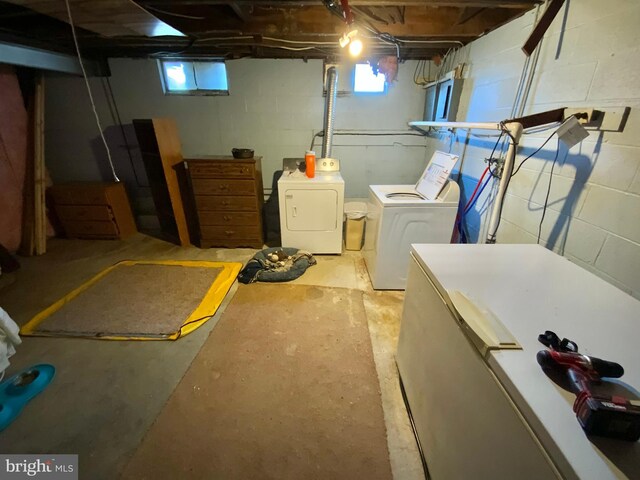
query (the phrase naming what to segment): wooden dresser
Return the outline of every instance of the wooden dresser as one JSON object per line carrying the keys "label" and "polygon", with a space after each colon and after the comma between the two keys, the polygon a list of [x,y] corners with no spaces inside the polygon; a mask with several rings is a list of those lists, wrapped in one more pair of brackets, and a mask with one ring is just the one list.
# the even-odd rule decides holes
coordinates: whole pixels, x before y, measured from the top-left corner
{"label": "wooden dresser", "polygon": [[262,219],[263,191],[261,165],[261,157],[246,159],[238,159],[228,156],[210,156],[185,159],[184,165],[190,196],[187,207],[192,240],[202,248],[214,247],[226,247],[230,248],[245,247],[262,248],[264,243]]}
{"label": "wooden dresser", "polygon": [[126,238],[137,232],[135,223],[126,192],[124,184],[120,183],[80,183],[58,184],[51,187],[50,192],[55,204],[55,210],[62,224],[68,238],[119,239]]}

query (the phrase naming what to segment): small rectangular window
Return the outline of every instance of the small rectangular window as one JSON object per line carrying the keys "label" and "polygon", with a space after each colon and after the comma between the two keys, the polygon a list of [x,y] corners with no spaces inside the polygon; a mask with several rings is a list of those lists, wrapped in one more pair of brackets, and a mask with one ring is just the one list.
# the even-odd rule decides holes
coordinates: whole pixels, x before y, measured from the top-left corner
{"label": "small rectangular window", "polygon": [[159,66],[164,90],[165,94],[192,95],[228,95],[228,82],[225,62],[218,60],[164,59],[159,61]]}
{"label": "small rectangular window", "polygon": [[354,93],[386,93],[386,86],[385,75],[379,72],[375,76],[372,69],[369,64],[356,64],[354,72]]}

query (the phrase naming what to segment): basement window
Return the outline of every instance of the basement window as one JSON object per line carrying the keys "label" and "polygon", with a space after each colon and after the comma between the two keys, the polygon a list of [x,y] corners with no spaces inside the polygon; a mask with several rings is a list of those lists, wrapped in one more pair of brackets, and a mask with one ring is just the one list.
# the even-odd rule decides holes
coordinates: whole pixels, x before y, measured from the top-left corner
{"label": "basement window", "polygon": [[365,63],[361,64],[356,64],[354,72],[354,93],[386,93],[386,86],[385,75],[379,72],[375,75],[370,65]]}
{"label": "basement window", "polygon": [[188,95],[229,95],[228,82],[225,61],[217,60],[172,59],[158,60],[163,89],[165,94]]}

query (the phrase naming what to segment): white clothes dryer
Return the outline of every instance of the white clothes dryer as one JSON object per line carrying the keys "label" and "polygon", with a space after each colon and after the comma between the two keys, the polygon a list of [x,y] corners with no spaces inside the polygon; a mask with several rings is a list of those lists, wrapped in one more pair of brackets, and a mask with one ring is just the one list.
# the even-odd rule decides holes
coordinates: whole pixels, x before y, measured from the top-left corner
{"label": "white clothes dryer", "polygon": [[344,181],[339,171],[317,172],[315,178],[309,178],[303,173],[299,171],[285,171],[278,183],[278,192],[280,212],[281,242],[283,247],[291,247],[308,251],[315,254],[342,254],[342,249],[344,194],[345,186]]}

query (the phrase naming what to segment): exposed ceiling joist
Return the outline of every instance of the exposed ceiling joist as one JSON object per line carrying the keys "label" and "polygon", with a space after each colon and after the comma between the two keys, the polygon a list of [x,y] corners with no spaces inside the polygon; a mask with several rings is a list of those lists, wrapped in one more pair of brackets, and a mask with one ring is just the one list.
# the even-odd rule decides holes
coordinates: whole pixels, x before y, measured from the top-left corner
{"label": "exposed ceiling joist", "polygon": [[[75,25],[107,37],[113,37],[131,35],[155,36],[159,29],[164,23],[134,2],[130,0],[89,1],[83,0],[69,0]],[[68,14],[64,0],[47,1],[37,0],[4,0],[8,3],[28,8],[36,12],[41,13],[68,23]]]}
{"label": "exposed ceiling joist", "polygon": [[[92,57],[170,55],[236,58],[248,56],[274,58],[322,58],[335,60],[345,53],[337,43],[347,28],[341,14],[340,2],[324,0],[70,0],[82,50],[85,55]],[[372,57],[398,54],[401,59],[420,59],[429,58],[465,44],[534,7],[539,0],[349,0],[355,15],[355,25],[365,45],[364,57]],[[56,51],[72,53],[73,49],[64,0],[8,0],[10,4],[0,0],[0,40],[24,37],[24,44],[38,46],[48,43]],[[176,34],[182,32],[185,36],[148,37],[158,33],[157,25],[165,25]]]}
{"label": "exposed ceiling joist", "polygon": [[231,2],[228,4],[234,13],[241,21],[246,22],[249,20],[250,16],[245,10],[245,7],[235,2]]}
{"label": "exposed ceiling joist", "polygon": [[467,7],[462,10],[456,24],[457,25],[463,24],[485,9],[481,7]]}

